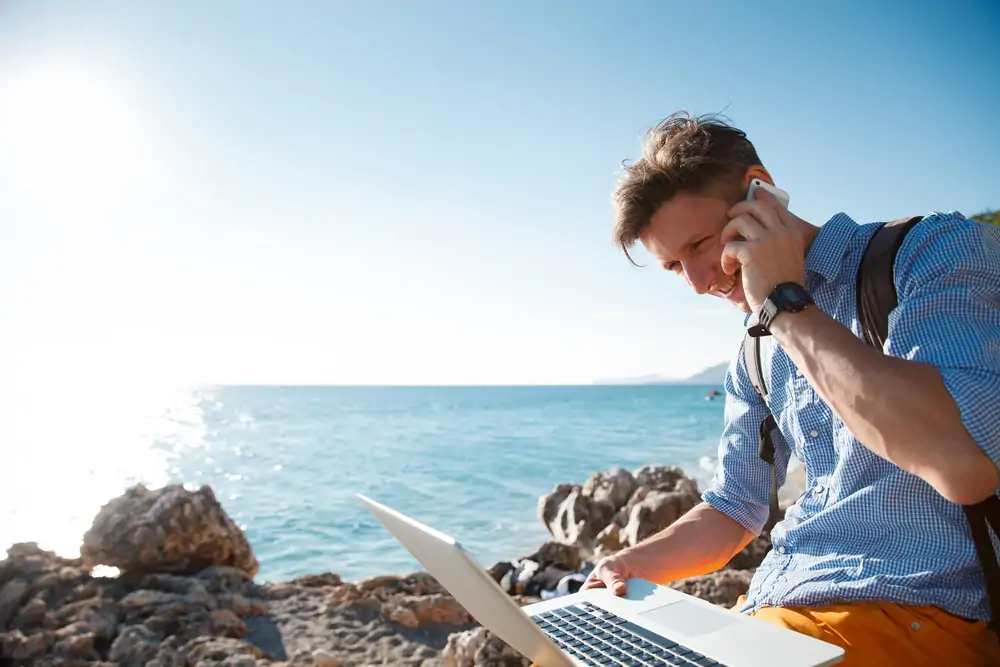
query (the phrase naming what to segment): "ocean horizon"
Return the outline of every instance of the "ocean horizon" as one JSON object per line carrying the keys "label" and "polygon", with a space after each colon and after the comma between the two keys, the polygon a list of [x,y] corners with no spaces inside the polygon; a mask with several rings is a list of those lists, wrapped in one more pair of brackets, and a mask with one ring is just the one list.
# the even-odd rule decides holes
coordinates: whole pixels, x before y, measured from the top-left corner
{"label": "ocean horizon", "polygon": [[309,573],[334,572],[350,580],[419,569],[419,565],[356,500],[356,492],[381,501],[456,538],[485,566],[532,552],[549,537],[537,514],[538,499],[560,483],[583,483],[592,473],[618,466],[631,470],[647,464],[678,465],[703,488],[711,476],[722,424],[724,397],[706,401],[707,393],[719,384],[655,384],[407,386],[341,385],[203,386],[162,393],[119,385],[91,393],[54,389],[42,394],[21,397],[3,440],[15,443],[2,473],[5,500],[0,511],[0,547],[27,540],[65,556],[77,556],[83,535],[101,505],[133,484],[211,486],[223,507],[244,530],[261,566],[258,581],[275,581]]}

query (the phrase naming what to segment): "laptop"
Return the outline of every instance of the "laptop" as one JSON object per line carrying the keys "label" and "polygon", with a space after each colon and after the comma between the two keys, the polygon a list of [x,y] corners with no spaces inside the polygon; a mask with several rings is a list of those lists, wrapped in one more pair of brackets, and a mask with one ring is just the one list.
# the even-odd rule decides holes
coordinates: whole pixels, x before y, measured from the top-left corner
{"label": "laptop", "polygon": [[844,658],[843,648],[712,604],[670,588],[639,579],[629,579],[626,596],[616,596],[605,588],[582,591],[524,606],[518,605],[462,546],[452,538],[359,493],[357,497],[430,574],[481,624],[517,651],[541,667],[621,666],[778,667],[820,667],[838,663]]}

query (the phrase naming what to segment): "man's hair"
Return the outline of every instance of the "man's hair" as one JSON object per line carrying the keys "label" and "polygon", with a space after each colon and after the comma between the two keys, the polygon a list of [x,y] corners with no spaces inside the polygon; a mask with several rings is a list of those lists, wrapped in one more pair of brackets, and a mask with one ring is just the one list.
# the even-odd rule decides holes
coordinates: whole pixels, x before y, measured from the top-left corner
{"label": "man's hair", "polygon": [[634,265],[629,250],[649,224],[652,216],[662,204],[682,192],[694,193],[719,192],[728,199],[740,196],[734,190],[742,185],[742,177],[750,166],[761,164],[757,152],[744,133],[716,115],[694,117],[683,110],[671,115],[648,130],[642,146],[642,157],[631,165],[623,163],[624,175],[613,195],[614,211],[614,239]]}

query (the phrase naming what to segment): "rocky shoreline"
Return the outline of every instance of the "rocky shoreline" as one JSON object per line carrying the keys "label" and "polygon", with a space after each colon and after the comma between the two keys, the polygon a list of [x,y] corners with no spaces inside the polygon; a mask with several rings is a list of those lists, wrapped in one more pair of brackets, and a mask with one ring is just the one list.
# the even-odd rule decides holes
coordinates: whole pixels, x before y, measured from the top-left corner
{"label": "rocky shoreline", "polygon": [[[401,665],[419,667],[525,666],[530,663],[481,627],[431,576],[422,572],[345,582],[335,573],[309,575],[278,583],[255,584],[258,563],[242,531],[226,514],[209,486],[193,491],[174,484],[154,491],[138,485],[104,505],[84,537],[79,559],[62,558],[31,543],[13,545],[0,563],[0,666],[209,667]],[[617,468],[595,474],[583,484],[561,484],[538,501],[539,516],[553,537],[534,554],[489,568],[499,582],[504,572],[526,572],[526,564],[561,573],[585,573],[597,558],[639,541],[670,524],[698,502],[698,485],[675,467],[646,466],[633,472]],[[673,587],[728,607],[742,594],[770,545],[767,535],[757,539],[718,573],[675,582]],[[538,591],[511,584],[511,575],[504,583],[521,604],[537,601]]]}

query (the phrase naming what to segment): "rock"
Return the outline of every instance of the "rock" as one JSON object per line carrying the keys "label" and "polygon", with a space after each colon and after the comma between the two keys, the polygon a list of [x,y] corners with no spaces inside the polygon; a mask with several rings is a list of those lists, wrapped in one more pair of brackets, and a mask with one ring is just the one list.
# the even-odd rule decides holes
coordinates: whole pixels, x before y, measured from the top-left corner
{"label": "rock", "polygon": [[596,547],[594,556],[596,560],[615,553],[623,548],[622,537],[622,529],[617,523],[613,522],[607,525],[595,538]]}
{"label": "rock", "polygon": [[137,590],[124,597],[119,603],[122,608],[128,612],[151,613],[160,607],[174,607],[183,608],[185,599],[184,595],[154,590]]}
{"label": "rock", "polygon": [[157,657],[161,637],[143,625],[132,625],[124,628],[111,645],[109,655],[109,660],[120,664],[121,667],[142,667]]}
{"label": "rock", "polygon": [[34,597],[28,603],[23,606],[13,622],[9,624],[12,629],[28,629],[40,626],[44,622],[48,607],[45,601],[42,597]]}
{"label": "rock", "polygon": [[680,580],[669,585],[673,588],[720,606],[731,608],[736,602],[739,596],[746,593],[753,575],[751,571],[728,569],[701,576]]}
{"label": "rock", "polygon": [[338,658],[323,650],[315,650],[312,655],[312,662],[317,667],[343,667],[343,662]]}
{"label": "rock", "polygon": [[557,543],[575,546],[584,559],[595,560],[637,543],[666,527],[701,501],[697,483],[676,467],[645,465],[631,473],[617,466],[591,476],[584,485],[560,484],[550,493],[539,499],[538,509],[541,520]]}
{"label": "rock", "polygon": [[733,557],[725,567],[728,569],[755,569],[762,563],[771,546],[770,535],[766,533],[751,541],[744,549]]}
{"label": "rock", "polygon": [[45,636],[40,633],[26,636],[19,630],[14,630],[10,632],[0,634],[0,658],[6,658],[18,661],[23,661],[39,657],[45,652],[46,648]]}
{"label": "rock", "polygon": [[198,579],[204,582],[207,589],[213,593],[218,593],[228,591],[241,590],[248,584],[252,582],[252,575],[246,571],[235,567],[224,565],[215,565],[207,568],[197,574]]}
{"label": "rock", "polygon": [[406,606],[395,604],[387,605],[382,605],[382,613],[383,617],[390,621],[404,626],[410,628],[417,628],[420,624],[419,620],[414,610]]}
{"label": "rock", "polygon": [[612,467],[609,471],[595,473],[589,478],[582,487],[582,494],[598,502],[606,503],[616,509],[625,504],[633,493],[637,485],[636,480],[630,472],[619,467]]}
{"label": "rock", "polygon": [[118,622],[118,607],[114,600],[100,597],[93,597],[62,605],[56,610],[47,615],[50,623],[57,627],[72,627],[80,623],[80,627],[84,627],[94,634],[97,640],[106,640],[109,644],[117,634]]}
{"label": "rock", "polygon": [[357,584],[357,588],[363,592],[369,592],[380,588],[395,587],[399,582],[399,577],[391,575],[384,575],[374,577],[369,579],[363,580]]}
{"label": "rock", "polygon": [[177,652],[186,656],[187,664],[197,667],[256,667],[256,661],[265,656],[258,648],[247,642],[232,638],[199,637],[186,644]]}
{"label": "rock", "polygon": [[442,653],[441,659],[444,667],[530,667],[531,661],[525,658],[500,639],[484,628],[480,627],[475,629],[451,635]]}
{"label": "rock", "polygon": [[85,622],[81,621],[77,621],[61,628],[55,631],[54,635],[56,639],[60,640],[71,637],[88,634],[92,632],[92,628]]}
{"label": "rock", "polygon": [[623,536],[622,543],[629,546],[634,546],[667,527],[700,502],[700,498],[693,484],[682,483],[674,490],[655,489],[648,492],[639,503],[635,504],[631,509],[628,523],[622,532]]}
{"label": "rock", "polygon": [[101,659],[95,649],[95,637],[93,633],[88,632],[84,634],[76,634],[67,637],[57,642],[54,647],[54,653],[87,660],[97,660]]}
{"label": "rock", "polygon": [[219,609],[211,612],[210,617],[213,631],[221,635],[229,637],[242,637],[246,631],[246,625],[234,612],[228,609]]}
{"label": "rock", "polygon": [[586,558],[592,555],[596,536],[613,517],[617,509],[609,500],[602,498],[611,494],[610,490],[604,493],[600,501],[585,494],[583,487],[576,485],[560,485],[551,493],[540,500],[539,509],[543,523],[557,542],[578,547]]}
{"label": "rock", "polygon": [[4,631],[8,628],[8,623],[15,618],[19,611],[20,607],[30,590],[28,582],[21,579],[14,579],[4,584],[0,591],[0,631]]}
{"label": "rock", "polygon": [[450,596],[442,594],[436,594],[425,596],[400,596],[382,605],[382,613],[383,617],[393,622],[412,628],[418,628],[430,623],[442,623],[454,625],[463,625],[470,622],[470,617],[463,607]]}
{"label": "rock", "polygon": [[681,469],[673,466],[646,465],[637,469],[633,472],[633,476],[636,482],[636,488],[644,487],[649,489],[662,488],[666,488],[670,490],[676,488],[677,484],[683,480],[688,479]]}
{"label": "rock", "polygon": [[243,570],[251,577],[257,573],[259,566],[242,531],[222,509],[210,487],[204,485],[196,491],[188,491],[183,486],[174,484],[155,490],[138,485],[103,506],[85,536],[80,553],[87,570],[99,564],[117,567],[121,572],[164,572],[193,574],[212,565],[226,565]]}
{"label": "rock", "polygon": [[238,594],[223,594],[216,601],[220,608],[230,610],[239,617],[244,617],[254,613],[254,605],[245,596]]}
{"label": "rock", "polygon": [[338,586],[343,583],[339,575],[331,573],[323,573],[323,574],[299,576],[289,582],[293,586],[310,588],[315,587]]}
{"label": "rock", "polygon": [[534,553],[523,558],[540,563],[551,563],[560,564],[565,566],[572,570],[578,570],[582,565],[582,560],[578,549],[571,545],[561,543],[553,541],[547,541]]}

